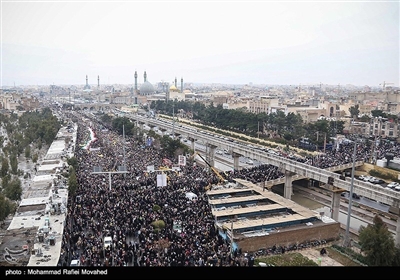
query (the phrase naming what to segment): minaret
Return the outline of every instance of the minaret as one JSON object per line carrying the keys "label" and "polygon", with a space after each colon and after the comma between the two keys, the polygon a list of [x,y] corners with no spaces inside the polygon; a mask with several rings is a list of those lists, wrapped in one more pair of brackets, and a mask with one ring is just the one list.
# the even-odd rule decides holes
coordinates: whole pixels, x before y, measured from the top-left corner
{"label": "minaret", "polygon": [[136,70],[134,75],[135,81],[135,85],[134,88],[136,93],[137,91],[138,88],[137,87],[137,79],[138,75],[137,77],[137,72]]}
{"label": "minaret", "polygon": [[86,74],[86,88],[88,88],[88,76]]}
{"label": "minaret", "polygon": [[174,84],[176,88],[177,86],[177,78],[175,76],[175,81]]}
{"label": "minaret", "polygon": [[100,89],[100,85],[99,74],[98,77],[98,86],[97,84],[98,89]]}
{"label": "minaret", "polygon": [[183,77],[181,77],[181,93],[183,93]]}
{"label": "minaret", "polygon": [[147,75],[145,70],[144,72],[144,81],[145,83],[147,79]]}

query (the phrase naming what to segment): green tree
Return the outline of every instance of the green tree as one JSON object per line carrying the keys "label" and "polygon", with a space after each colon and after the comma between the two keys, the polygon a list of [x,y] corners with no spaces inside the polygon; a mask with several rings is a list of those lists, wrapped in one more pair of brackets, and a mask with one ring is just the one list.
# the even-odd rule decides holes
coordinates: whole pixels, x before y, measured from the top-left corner
{"label": "green tree", "polygon": [[18,161],[17,157],[15,153],[14,153],[10,155],[10,159],[11,171],[12,174],[17,175],[18,171]]}
{"label": "green tree", "polygon": [[112,124],[113,128],[118,131],[119,134],[123,135],[123,132],[125,132],[125,135],[128,136],[133,134],[133,132],[134,124],[126,117],[118,117],[114,119],[113,118]]}
{"label": "green tree", "polygon": [[4,221],[7,217],[9,215],[15,213],[17,206],[13,201],[11,201],[1,193],[0,194],[0,221]]}
{"label": "green tree", "polygon": [[391,266],[394,258],[396,254],[395,242],[392,233],[388,230],[387,226],[379,216],[376,214],[373,220],[373,224],[370,224],[366,227],[361,225],[359,232],[359,243],[361,247],[362,252],[364,252],[366,256],[367,264],[371,266]]}
{"label": "green tree", "polygon": [[68,180],[68,190],[70,195],[74,195],[75,194],[78,187],[78,184],[75,170],[71,165],[70,170],[70,172]]}
{"label": "green tree", "polygon": [[188,152],[189,148],[178,140],[174,140],[170,137],[166,135],[165,135],[161,138],[160,143],[161,145],[166,157],[171,158],[177,159],[178,155],[185,154]]}
{"label": "green tree", "polygon": [[78,162],[76,157],[74,156],[73,156],[67,159],[67,161],[68,165],[73,167],[75,171],[76,170],[78,169]]}
{"label": "green tree", "polygon": [[101,114],[100,120],[104,123],[108,125],[110,125],[112,122],[112,118],[113,120],[112,116],[111,116],[107,114],[103,114],[102,116]]}
{"label": "green tree", "polygon": [[32,162],[35,163],[37,162],[39,157],[37,153],[35,153],[32,158]]}
{"label": "green tree", "polygon": [[17,176],[16,178],[13,178],[4,189],[4,194],[11,200],[17,201],[21,199],[22,193],[21,181],[20,180]]}
{"label": "green tree", "polygon": [[26,145],[24,156],[25,154],[25,158],[27,159],[31,157],[31,150],[29,144],[27,147]]}
{"label": "green tree", "polygon": [[357,104],[355,105],[350,107],[349,110],[351,117],[351,118],[356,119],[358,119],[358,116],[360,112],[359,108],[359,104]]}
{"label": "green tree", "polygon": [[9,166],[9,162],[7,158],[6,157],[2,157],[2,165],[0,171],[0,175],[2,178],[8,174]]}
{"label": "green tree", "polygon": [[400,244],[397,244],[395,248],[395,252],[392,264],[392,266],[400,266]]}

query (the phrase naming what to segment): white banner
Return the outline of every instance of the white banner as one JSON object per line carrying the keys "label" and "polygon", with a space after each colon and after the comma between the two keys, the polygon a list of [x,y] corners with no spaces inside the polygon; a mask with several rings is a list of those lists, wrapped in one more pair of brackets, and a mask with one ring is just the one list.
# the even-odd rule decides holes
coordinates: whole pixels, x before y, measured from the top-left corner
{"label": "white banner", "polygon": [[179,155],[178,158],[178,164],[184,166],[186,166],[186,157],[183,155]]}
{"label": "white banner", "polygon": [[147,167],[147,172],[154,172],[155,168],[154,170],[154,165],[150,165],[148,166]]}
{"label": "white banner", "polygon": [[157,187],[162,187],[167,186],[167,178],[166,174],[162,173],[163,174],[157,174]]}

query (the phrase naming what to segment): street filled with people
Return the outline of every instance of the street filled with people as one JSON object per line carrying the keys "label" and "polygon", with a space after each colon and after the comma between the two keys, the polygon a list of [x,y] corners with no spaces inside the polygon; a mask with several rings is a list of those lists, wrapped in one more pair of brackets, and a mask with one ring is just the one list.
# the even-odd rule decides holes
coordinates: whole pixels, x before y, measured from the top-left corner
{"label": "street filled with people", "polygon": [[[67,222],[64,228],[60,265],[68,266],[73,259],[78,259],[83,266],[254,266],[254,257],[233,246],[218,230],[205,192],[210,186],[221,183],[220,178],[206,167],[189,160],[186,164],[179,166],[179,170],[164,169],[166,156],[163,150],[147,144],[131,136],[123,137],[110,127],[106,127],[93,119],[83,118],[78,124],[75,156],[78,162],[77,176],[78,188],[75,195],[68,202]],[[267,164],[256,166],[246,167],[239,170],[220,172],[228,182],[233,182],[236,177],[256,183],[284,176],[277,167]],[[322,168],[352,162],[353,143],[339,145],[338,149],[314,156],[293,159]],[[357,160],[368,160],[372,152],[364,144],[357,147]],[[393,147],[390,143],[390,147],[380,146],[376,153],[383,155],[388,149],[397,155],[400,151],[400,147]],[[162,173],[167,174],[167,184],[159,186],[157,176]],[[104,246],[104,237],[112,237],[111,246]],[[196,199],[190,200],[184,195],[189,192],[196,194]],[[118,173],[118,166],[125,166],[127,173]],[[157,227],[155,221],[164,221],[164,226]],[[174,163],[178,161],[172,158],[169,161]],[[93,173],[96,167],[101,172]],[[175,224],[179,224],[181,229],[176,229]],[[147,168],[153,166],[154,170]]]}
{"label": "street filled with people", "polygon": [[[238,249],[231,254],[231,244],[219,234],[205,193],[206,187],[219,182],[219,178],[202,166],[193,164],[180,167],[180,171],[167,171],[168,180],[166,186],[157,186],[157,175],[159,171],[148,171],[146,166],[155,166],[156,170],[163,165],[165,157],[160,149],[145,145],[129,137],[124,139],[113,130],[104,129],[90,121],[79,123],[77,136],[75,156],[80,164],[76,172],[79,186],[75,196],[68,205],[67,223],[64,230],[62,247],[63,253],[62,265],[68,265],[70,260],[79,259],[82,266],[236,266],[252,265],[251,258],[245,258]],[[115,170],[122,164],[125,159],[128,174],[111,174],[111,190],[109,184],[108,174],[92,174],[94,166],[101,166],[103,170]],[[152,223],[159,220],[164,221],[165,227],[156,230]],[[185,195],[188,191],[197,194],[197,200],[188,200]],[[104,248],[104,239],[107,235],[112,237],[112,245]],[[175,221],[180,221],[181,230],[175,230],[173,226]],[[95,135],[96,141],[90,140],[90,135]],[[90,147],[84,144],[91,141]]]}

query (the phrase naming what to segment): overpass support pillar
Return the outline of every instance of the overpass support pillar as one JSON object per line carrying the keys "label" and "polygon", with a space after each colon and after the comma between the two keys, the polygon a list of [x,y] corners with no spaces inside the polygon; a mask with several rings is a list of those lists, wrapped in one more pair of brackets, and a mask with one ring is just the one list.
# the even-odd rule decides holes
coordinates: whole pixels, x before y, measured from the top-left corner
{"label": "overpass support pillar", "polygon": [[332,198],[331,209],[331,218],[338,222],[339,219],[340,203],[340,199],[341,197],[340,192],[333,192]]}
{"label": "overpass support pillar", "polygon": [[290,200],[293,193],[292,181],[292,177],[295,173],[288,171],[285,170],[285,175],[284,192],[284,197]]}
{"label": "overpass support pillar", "polygon": [[207,155],[209,162],[212,167],[215,167],[214,157],[215,153],[215,150],[218,146],[208,143],[207,144],[207,149],[208,147]]}
{"label": "overpass support pillar", "polygon": [[192,137],[188,137],[189,141],[191,141],[191,148],[193,151],[194,153],[195,151],[195,143],[196,139]]}
{"label": "overpass support pillar", "polygon": [[240,170],[239,159],[239,158],[241,155],[237,153],[233,152],[232,153],[234,168],[234,170]]}

